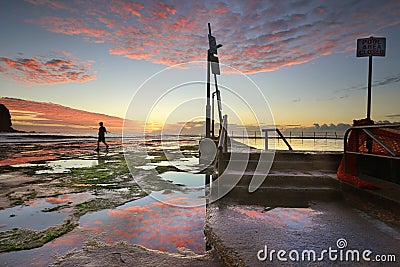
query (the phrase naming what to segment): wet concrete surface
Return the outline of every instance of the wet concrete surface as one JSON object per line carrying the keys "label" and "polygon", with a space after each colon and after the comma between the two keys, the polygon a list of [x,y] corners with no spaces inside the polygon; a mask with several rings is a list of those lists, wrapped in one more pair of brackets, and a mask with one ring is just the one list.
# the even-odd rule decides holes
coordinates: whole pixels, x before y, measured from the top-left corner
{"label": "wet concrete surface", "polygon": [[[341,192],[333,189],[326,192],[297,192],[297,197],[289,190],[280,192],[281,197],[268,197],[270,192],[261,189],[252,194],[240,189],[209,206],[205,228],[206,236],[223,258],[226,265],[237,266],[291,266],[295,265],[308,266],[354,265],[363,266],[377,266],[382,263],[372,261],[376,255],[395,255],[398,265],[399,257],[398,249],[400,246],[400,227],[387,224],[352,206],[345,201]],[[358,250],[360,254],[365,250],[371,250],[370,263],[361,258],[359,262],[351,261],[346,261],[346,250]],[[330,260],[327,253],[321,257],[321,252],[330,248],[338,251],[331,256],[337,255],[337,260]],[[302,262],[301,253],[305,250],[312,250],[316,252],[316,260],[307,256]],[[288,261],[281,261],[276,257],[279,250],[287,251],[284,258]],[[295,260],[289,259],[289,253],[292,249],[300,253],[299,261],[296,261],[295,252],[291,254]],[[394,263],[385,262],[385,266],[399,266]],[[260,250],[264,250],[259,253],[261,260],[259,260],[257,254]],[[352,260],[350,253],[347,260]],[[271,250],[275,251],[270,258]],[[340,253],[345,256],[340,259]],[[347,243],[343,248],[342,243]]]}

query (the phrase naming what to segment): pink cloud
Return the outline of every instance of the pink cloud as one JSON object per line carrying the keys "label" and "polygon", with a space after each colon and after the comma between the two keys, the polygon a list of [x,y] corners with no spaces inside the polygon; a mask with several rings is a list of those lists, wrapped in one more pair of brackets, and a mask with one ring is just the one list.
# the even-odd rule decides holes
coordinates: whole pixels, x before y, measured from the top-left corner
{"label": "pink cloud", "polygon": [[54,204],[59,204],[68,203],[72,202],[72,199],[68,198],[64,199],[54,198],[56,197],[49,197],[45,199],[47,203],[48,202]]}
{"label": "pink cloud", "polygon": [[150,209],[145,207],[137,206],[129,206],[131,207],[124,208],[124,210],[132,212],[151,212],[154,211]]}
{"label": "pink cloud", "polygon": [[[349,3],[341,1],[322,3],[318,1],[255,1],[231,1],[227,3],[220,1],[147,1],[142,3],[119,0],[97,4],[82,2],[77,6],[73,4],[57,6],[49,1],[31,1],[31,3],[71,12],[63,16],[49,16],[30,21],[39,25],[49,31],[70,35],[79,35],[89,42],[106,42],[111,45],[110,54],[122,56],[136,60],[146,60],[150,62],[169,66],[194,60],[205,60],[205,52],[208,47],[207,32],[207,22],[211,22],[216,40],[224,45],[220,53],[220,61],[246,73],[273,71],[281,68],[305,63],[326,55],[348,52],[350,46],[354,46],[357,38],[373,34],[386,27],[400,24],[399,15],[400,2],[390,1],[382,3],[374,1]],[[78,17],[75,8],[85,15],[85,19]]]}
{"label": "pink cloud", "polygon": [[85,82],[93,80],[97,77],[94,72],[90,71],[90,62],[86,62],[73,58],[65,58],[69,54],[62,52],[59,53],[59,58],[49,58],[42,56],[37,56],[33,58],[22,58],[12,59],[4,57],[0,58],[0,73],[5,77],[29,85],[46,85],[73,82]]}
{"label": "pink cloud", "polygon": [[98,19],[105,24],[107,28],[112,29],[116,28],[117,26],[117,21],[113,19],[101,17],[98,18]]}
{"label": "pink cloud", "polygon": [[323,7],[319,6],[313,9],[315,10],[313,10],[315,13],[322,14],[326,12],[326,9]]}
{"label": "pink cloud", "polygon": [[70,8],[66,2],[54,0],[24,0],[34,5],[38,5],[36,6],[42,5],[46,5],[53,9],[63,9],[72,11],[73,9]]}
{"label": "pink cloud", "polygon": [[111,210],[107,213],[108,215],[108,216],[116,218],[131,218],[132,216],[132,214],[128,212],[116,209],[115,210]]}
{"label": "pink cloud", "polygon": [[151,9],[149,12],[151,16],[155,19],[166,19],[170,17],[175,14],[176,14],[177,10],[175,6],[171,5],[168,5],[162,2],[156,2],[151,8]]}
{"label": "pink cloud", "polygon": [[139,12],[139,10],[143,9],[144,7],[143,5],[138,3],[132,2],[124,2],[122,5],[123,9],[124,9],[129,13],[134,16],[136,16],[140,17],[142,15]]}
{"label": "pink cloud", "polygon": [[88,41],[103,42],[107,38],[109,34],[106,30],[102,29],[98,26],[92,26],[90,22],[87,19],[70,17],[66,18],[62,18],[53,16],[45,16],[38,19],[29,20],[29,22],[37,24],[49,31],[52,32],[69,35],[81,35],[85,37]]}
{"label": "pink cloud", "polygon": [[[38,102],[28,100],[24,100],[12,98],[0,98],[0,103],[4,104],[10,111],[12,118],[13,125],[17,129],[21,129],[21,127],[36,130],[47,131],[51,128],[60,128],[63,132],[68,131],[86,131],[94,127],[98,128],[98,122],[103,121],[107,129],[112,132],[119,132],[121,131],[124,120],[121,118],[74,109],[52,103]],[[137,125],[137,122],[131,121],[127,121],[132,123],[132,126]]]}
{"label": "pink cloud", "polygon": [[217,2],[215,8],[214,8],[211,10],[213,14],[213,15],[217,15],[229,12],[229,9],[226,4],[221,2]]}
{"label": "pink cloud", "polygon": [[144,8],[144,5],[135,2],[119,0],[114,0],[107,4],[106,8],[110,10],[113,14],[120,18],[125,20],[132,16],[141,17],[140,10]]}

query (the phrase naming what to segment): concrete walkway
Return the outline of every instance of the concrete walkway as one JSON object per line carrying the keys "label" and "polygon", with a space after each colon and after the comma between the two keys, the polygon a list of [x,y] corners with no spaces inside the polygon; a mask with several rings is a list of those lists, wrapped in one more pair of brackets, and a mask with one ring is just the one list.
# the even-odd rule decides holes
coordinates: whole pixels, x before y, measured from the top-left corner
{"label": "concrete walkway", "polygon": [[[278,190],[264,187],[251,194],[247,192],[245,187],[238,187],[228,195],[217,202],[210,204],[205,225],[205,231],[208,242],[218,251],[227,266],[329,266],[333,265],[362,266],[381,266],[383,262],[375,262],[379,259],[393,260],[393,254],[397,262],[385,262],[385,266],[399,266],[400,258],[400,221],[398,195],[394,193],[396,185],[387,189],[388,195],[383,190],[379,193],[356,189],[332,178],[337,186],[326,187],[322,190],[316,190],[316,187],[293,190],[289,188]],[[393,205],[387,210],[377,208],[385,199]],[[358,258],[354,253],[359,253],[359,261],[350,261]],[[365,250],[365,255],[369,262],[361,257]],[[397,213],[391,209],[397,205]],[[373,212],[367,212],[372,206]],[[281,254],[277,255],[279,249]]]}

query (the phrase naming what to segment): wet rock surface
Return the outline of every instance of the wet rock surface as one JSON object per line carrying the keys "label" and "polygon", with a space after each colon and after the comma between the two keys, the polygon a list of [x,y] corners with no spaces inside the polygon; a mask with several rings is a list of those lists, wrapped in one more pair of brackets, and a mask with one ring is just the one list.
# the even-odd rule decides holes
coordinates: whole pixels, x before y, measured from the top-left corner
{"label": "wet rock surface", "polygon": [[[22,142],[0,143],[0,174],[0,251],[0,262],[6,266],[47,266],[57,260],[56,264],[62,266],[106,266],[119,266],[123,265],[132,266],[152,266],[221,266],[221,261],[214,253],[206,251],[203,229],[205,211],[204,206],[189,208],[173,208],[156,200],[165,198],[178,205],[187,203],[193,195],[195,201],[199,203],[204,202],[204,195],[201,188],[196,188],[197,182],[190,186],[181,184],[181,173],[167,172],[177,168],[168,164],[158,141],[133,141],[136,149],[147,146],[151,148],[148,158],[143,157],[143,153],[129,153],[132,164],[128,166],[125,161],[121,142],[113,141],[109,142],[111,149],[97,153],[93,150],[96,144],[87,138],[61,141],[48,140],[46,137],[38,142],[32,139]],[[178,157],[172,161],[180,168],[190,170],[194,162],[197,146],[190,141],[181,148],[188,157],[182,160]],[[137,242],[157,250],[152,250],[133,244]],[[94,236],[99,237],[97,242],[87,242]],[[157,195],[147,196],[142,188]],[[190,179],[196,179],[195,174],[190,174]],[[30,220],[23,220],[29,216]],[[142,189],[138,184],[140,180]]]}
{"label": "wet rock surface", "polygon": [[92,242],[86,244],[83,250],[77,251],[73,251],[56,261],[52,266],[72,267],[79,266],[163,266],[186,266],[213,267],[224,266],[218,255],[214,251],[210,251],[202,255],[197,255],[193,252],[182,250],[182,254],[172,253],[168,253],[147,249],[144,247],[136,245],[130,245],[126,243],[120,243],[112,245],[113,246],[96,242]]}

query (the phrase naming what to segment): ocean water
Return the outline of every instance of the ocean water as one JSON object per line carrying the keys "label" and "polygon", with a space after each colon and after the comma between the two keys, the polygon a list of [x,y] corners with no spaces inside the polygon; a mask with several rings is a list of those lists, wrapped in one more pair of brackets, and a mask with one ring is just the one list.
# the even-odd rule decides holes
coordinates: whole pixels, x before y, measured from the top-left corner
{"label": "ocean water", "polygon": [[[0,133],[0,145],[23,144],[41,144],[70,143],[74,143],[97,142],[97,133],[66,133],[68,134],[60,133]],[[293,150],[308,151],[343,151],[343,139],[312,139],[286,138]],[[147,135],[145,138],[147,141],[153,139],[162,139],[167,142],[172,142],[170,143],[164,143],[163,146],[169,146],[173,145],[174,141],[191,140],[201,140],[202,136],[166,136],[152,135]],[[265,143],[264,138],[240,137],[234,137],[234,140],[258,149],[265,149]],[[288,148],[282,139],[270,138],[268,144],[269,149],[282,150],[288,150]],[[123,139],[121,134],[111,133],[106,136],[107,142],[119,142]],[[136,135],[130,135],[128,136],[124,136],[124,139],[138,141],[144,139],[144,136]]]}
{"label": "ocean water", "polygon": [[[343,139],[296,139],[286,139],[289,143],[293,150],[304,151],[343,151],[344,147]],[[237,141],[258,149],[265,149],[265,140],[260,138],[233,138]],[[282,139],[271,138],[268,142],[269,149],[282,150],[288,150],[287,146]]]}

